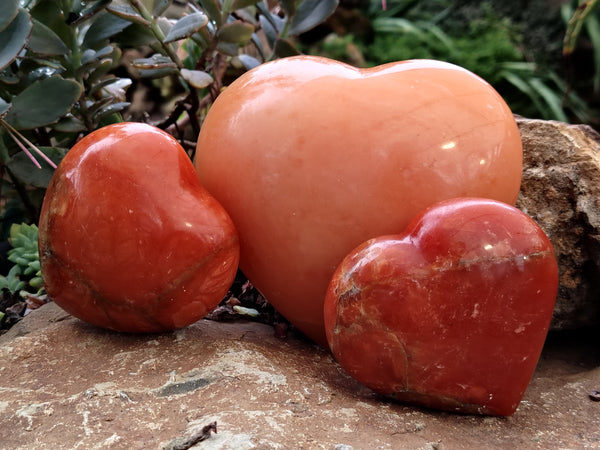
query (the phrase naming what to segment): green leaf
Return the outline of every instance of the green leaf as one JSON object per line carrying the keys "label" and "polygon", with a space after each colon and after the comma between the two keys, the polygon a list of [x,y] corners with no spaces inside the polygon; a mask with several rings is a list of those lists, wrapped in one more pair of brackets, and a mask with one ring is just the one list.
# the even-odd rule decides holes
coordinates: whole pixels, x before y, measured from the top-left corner
{"label": "green leaf", "polygon": [[291,35],[298,35],[307,31],[313,28],[317,25],[321,23],[326,19],[334,12],[338,5],[338,0],[304,0],[298,5],[296,13],[291,19],[289,33]]}
{"label": "green leaf", "polygon": [[141,24],[148,27],[151,23],[145,19],[136,11],[132,7],[128,5],[110,5],[105,9],[109,12],[132,23],[137,23]]}
{"label": "green leaf", "polygon": [[11,62],[15,60],[18,55],[25,46],[32,29],[32,21],[30,15],[24,9],[20,9],[17,15],[5,29],[0,34],[0,70],[6,68]]}
{"label": "green leaf", "polygon": [[3,31],[13,20],[17,15],[19,11],[19,0],[3,0],[0,4],[0,31]]}
{"label": "green leaf", "polygon": [[280,16],[273,15],[266,11],[265,13],[260,15],[259,20],[261,26],[266,36],[270,46],[272,47],[279,36],[285,24],[285,20],[279,17]]}
{"label": "green leaf", "polygon": [[141,58],[133,60],[132,63],[133,66],[138,69],[142,69],[146,70],[153,69],[176,68],[176,64],[168,57],[160,54],[155,54],[148,58]]}
{"label": "green leaf", "polygon": [[94,121],[98,122],[104,118],[113,114],[120,112],[129,107],[130,103],[128,102],[120,102],[118,103],[114,103],[102,108],[94,114]]}
{"label": "green leaf", "polygon": [[232,6],[232,10],[235,11],[239,9],[241,9],[246,8],[246,7],[255,5],[260,0],[233,0]]}
{"label": "green leaf", "polygon": [[217,0],[200,0],[200,4],[210,20],[218,27],[222,25],[222,18],[220,5]]}
{"label": "green leaf", "polygon": [[73,133],[80,132],[86,130],[86,127],[83,121],[71,115],[67,115],[69,116],[64,117],[57,122],[53,127],[53,129],[60,132]]}
{"label": "green leaf", "polygon": [[9,272],[6,277],[0,277],[0,288],[4,289],[5,288],[9,290],[13,294],[19,290],[25,287],[25,282],[19,280],[19,276],[21,273],[19,266],[15,265],[9,270]]}
{"label": "green leaf", "polygon": [[244,66],[246,70],[250,70],[257,66],[261,64],[261,62],[257,59],[251,56],[246,54],[243,54],[238,56],[239,60],[241,61]]}
{"label": "green leaf", "polygon": [[82,85],[72,80],[66,80],[57,75],[33,83],[13,99],[11,108],[5,118],[12,126],[20,130],[41,127],[57,122],[61,117],[68,113],[74,104],[79,98],[82,92]]}
{"label": "green leaf", "polygon": [[564,122],[568,122],[568,119],[562,107],[562,97],[545,84],[540,78],[532,78],[529,83],[530,85],[543,99],[552,113],[552,116],[547,116],[546,118],[558,120]]}
{"label": "green leaf", "polygon": [[239,52],[239,47],[237,44],[225,42],[222,41],[217,44],[217,51],[225,55],[233,57],[238,56]]}
{"label": "green leaf", "polygon": [[31,17],[42,23],[49,28],[61,38],[64,43],[69,43],[73,36],[72,29],[66,22],[64,14],[59,4],[63,2],[45,1],[38,1],[34,7],[29,10]]}
{"label": "green leaf", "polygon": [[69,18],[67,21],[69,25],[75,25],[80,23],[103,11],[113,0],[98,0],[87,7],[72,18]]}
{"label": "green leaf", "polygon": [[600,21],[597,15],[588,16],[585,26],[588,36],[592,44],[591,46],[594,54],[594,63],[595,69],[593,79],[593,88],[595,93],[600,92]]}
{"label": "green leaf", "polygon": [[195,70],[181,69],[181,74],[185,81],[186,81],[192,86],[198,89],[201,89],[209,86],[214,81],[211,75],[203,71]]}
{"label": "green leaf", "polygon": [[149,28],[139,24],[133,23],[118,34],[111,38],[120,45],[122,49],[131,48],[137,48],[146,45],[154,45],[157,43],[157,39]]}
{"label": "green leaf", "polygon": [[197,12],[183,17],[176,22],[169,31],[166,37],[163,41],[165,44],[189,37],[200,30],[208,24],[208,18],[203,12]]}
{"label": "green leaf", "polygon": [[[17,152],[6,164],[18,180],[26,185],[41,188],[46,188],[55,170],[45,162],[41,164],[41,170],[34,166],[32,162],[24,152]],[[65,149],[50,147],[37,147],[44,153],[54,162],[58,164],[62,159],[68,150]]]}
{"label": "green leaf", "polygon": [[0,99],[0,118],[3,118],[7,113],[12,106],[11,103],[8,103],[1,98]]}
{"label": "green leaf", "polygon": [[113,36],[121,32],[132,24],[130,21],[109,13],[104,12],[94,20],[85,34],[83,45],[84,48],[92,48],[96,43]]}
{"label": "green leaf", "polygon": [[158,17],[162,15],[169,7],[172,3],[172,0],[154,0],[154,3],[152,8],[152,12],[154,17]]}
{"label": "green leaf", "polygon": [[99,64],[95,66],[93,70],[89,73],[87,81],[89,84],[93,84],[97,82],[111,70],[114,64],[112,59],[107,58],[102,60],[101,60]]}
{"label": "green leaf", "polygon": [[163,67],[161,68],[139,69],[139,73],[142,78],[150,78],[154,79],[159,78],[178,73],[175,67]]}
{"label": "green leaf", "polygon": [[254,27],[251,25],[238,20],[223,25],[218,31],[218,39],[223,42],[236,44],[239,45],[246,45],[250,40],[254,31]]}
{"label": "green leaf", "polygon": [[31,50],[36,53],[44,55],[65,55],[70,52],[68,48],[57,34],[45,25],[33,18],[33,28],[27,46]]}
{"label": "green leaf", "polygon": [[297,1],[295,0],[281,0],[280,3],[287,17],[293,17],[296,13],[297,5]]}
{"label": "green leaf", "polygon": [[277,57],[282,58],[286,57],[299,55],[300,53],[293,45],[291,42],[285,39],[277,39],[274,46],[274,53]]}

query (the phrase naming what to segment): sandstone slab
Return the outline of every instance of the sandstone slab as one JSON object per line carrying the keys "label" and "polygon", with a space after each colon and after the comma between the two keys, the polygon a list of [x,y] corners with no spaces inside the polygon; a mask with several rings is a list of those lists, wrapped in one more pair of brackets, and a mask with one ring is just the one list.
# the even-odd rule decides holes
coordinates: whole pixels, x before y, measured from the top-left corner
{"label": "sandstone slab", "polygon": [[547,234],[553,245],[559,265],[560,279],[559,291],[551,327],[556,330],[600,325],[600,135],[589,126],[568,124],[560,122],[517,118],[523,144],[524,164],[522,184],[517,206],[535,220]]}
{"label": "sandstone slab", "polygon": [[517,412],[509,418],[458,415],[416,408],[383,399],[355,382],[336,364],[328,352],[293,334],[284,339],[275,337],[272,326],[247,322],[222,323],[204,320],[176,332],[153,335],[126,335],[95,328],[69,316],[52,303],[35,310],[0,339],[0,449],[154,449],[175,448],[174,438],[182,442],[216,421],[218,434],[206,433],[209,437],[192,447],[200,449],[348,449],[559,448],[600,448],[600,402],[591,401],[588,393],[600,387],[600,352],[590,335],[563,335],[548,342],[533,379]]}

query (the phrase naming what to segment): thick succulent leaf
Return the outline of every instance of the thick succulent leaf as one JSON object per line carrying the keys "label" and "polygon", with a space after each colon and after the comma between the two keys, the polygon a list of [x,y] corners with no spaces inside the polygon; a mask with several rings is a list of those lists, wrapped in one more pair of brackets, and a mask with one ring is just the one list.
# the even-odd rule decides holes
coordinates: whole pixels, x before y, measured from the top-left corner
{"label": "thick succulent leaf", "polygon": [[0,3],[0,31],[3,31],[12,21],[17,15],[19,11],[19,0],[3,0]]}
{"label": "thick succulent leaf", "polygon": [[234,11],[245,8],[249,6],[255,5],[260,0],[233,0],[232,6],[232,10]]}
{"label": "thick succulent leaf", "polygon": [[245,23],[239,20],[234,21],[223,25],[218,31],[218,37],[219,41],[240,45],[244,45],[249,42],[254,32],[254,27],[250,24]]}
{"label": "thick succulent leaf", "polygon": [[92,48],[96,43],[113,36],[121,32],[132,24],[130,21],[106,12],[99,15],[92,23],[86,33],[83,42],[83,48]]}
{"label": "thick succulent leaf", "polygon": [[251,24],[256,28],[259,24],[256,6],[250,5],[235,11],[236,18],[243,20],[243,21]]}
{"label": "thick succulent leaf", "polygon": [[46,1],[40,2],[38,1],[34,7],[29,10],[31,17],[35,19],[49,28],[65,43],[68,44],[72,38],[72,28],[66,23],[63,11],[60,7],[59,2],[51,1]]}
{"label": "thick succulent leaf", "polygon": [[75,25],[86,20],[99,13],[103,11],[113,0],[99,0],[90,4],[85,8],[78,13],[69,17],[67,21],[69,25]]}
{"label": "thick succulent leaf", "polygon": [[204,11],[208,17],[215,25],[220,26],[222,23],[222,18],[220,4],[217,0],[200,0],[200,3]]}
{"label": "thick succulent leaf", "polygon": [[274,15],[265,10],[258,8],[261,13],[259,17],[259,21],[262,28],[266,36],[270,46],[272,47],[282,30],[285,24],[285,19],[282,18],[276,15]]}
{"label": "thick succulent leaf", "polygon": [[281,0],[280,2],[283,9],[287,17],[292,17],[296,14],[297,6],[297,0]]}
{"label": "thick succulent leaf", "polygon": [[72,133],[84,131],[87,129],[83,121],[78,118],[71,115],[67,115],[67,116],[60,119],[57,123],[53,125],[53,129],[60,132]]}
{"label": "thick succulent leaf", "polygon": [[132,24],[116,35],[111,38],[122,47],[131,48],[140,47],[146,45],[154,45],[156,42],[156,38],[149,28],[133,22]]}
{"label": "thick succulent leaf", "polygon": [[12,106],[11,103],[8,103],[1,98],[0,99],[0,118],[3,118],[7,113],[11,107]]}
{"label": "thick succulent leaf", "polygon": [[56,122],[63,116],[68,113],[74,104],[79,98],[82,92],[82,85],[72,80],[66,80],[57,75],[34,82],[17,96],[13,98],[12,107],[5,116],[5,120],[17,129],[31,129],[48,125]]}
{"label": "thick succulent leaf", "polygon": [[169,7],[172,4],[172,0],[154,0],[154,3],[152,8],[152,12],[154,16],[154,17],[158,17],[162,15]]}
{"label": "thick succulent leaf", "polygon": [[297,7],[296,13],[291,19],[289,34],[292,35],[298,35],[311,29],[322,22],[334,12],[338,5],[338,0],[303,0]]}
{"label": "thick succulent leaf", "polygon": [[181,69],[181,74],[185,81],[186,81],[192,86],[198,89],[201,89],[209,86],[214,81],[211,75],[203,71],[183,69]]}
{"label": "thick succulent leaf", "polygon": [[[39,156],[37,158],[41,165],[41,169],[38,169],[24,152],[18,152],[6,163],[10,170],[20,181],[26,185],[42,188],[46,188],[54,172],[53,168],[45,162],[42,162]],[[66,153],[66,149],[51,147],[37,147],[56,164],[60,162]]]}
{"label": "thick succulent leaf", "polygon": [[257,59],[247,54],[242,54],[238,56],[238,57],[240,61],[244,66],[246,70],[250,70],[256,67],[262,63]]}
{"label": "thick succulent leaf", "polygon": [[113,14],[130,22],[139,23],[145,26],[149,26],[150,22],[142,17],[142,16],[129,5],[118,5],[114,4],[116,5],[111,5],[106,8],[107,11]]}
{"label": "thick succulent leaf", "polygon": [[135,68],[147,70],[152,69],[176,68],[176,64],[169,58],[163,55],[159,54],[155,54],[148,58],[141,58],[133,60],[132,63]]}
{"label": "thick succulent leaf", "polygon": [[110,76],[94,84],[89,90],[89,95],[94,96],[103,89],[110,87],[110,92],[119,91],[123,91],[123,96],[125,91],[132,83],[131,79],[127,78],[119,78],[114,76]]}
{"label": "thick succulent leaf", "polygon": [[112,59],[107,58],[102,60],[98,65],[94,67],[92,71],[89,73],[87,81],[88,83],[93,84],[97,82],[104,76],[113,68],[114,64]]}
{"label": "thick succulent leaf", "polygon": [[177,73],[176,67],[162,67],[164,68],[144,69],[139,69],[139,75],[143,78],[160,78]]}
{"label": "thick succulent leaf", "polygon": [[48,27],[35,19],[33,19],[33,27],[27,46],[31,50],[36,53],[43,55],[65,55],[69,53],[69,49],[58,35]]}
{"label": "thick succulent leaf", "polygon": [[221,53],[228,56],[232,56],[233,57],[238,56],[239,52],[239,48],[238,44],[230,43],[222,41],[217,44],[217,50]]}
{"label": "thick succulent leaf", "polygon": [[104,118],[110,115],[115,113],[120,112],[129,107],[130,103],[128,102],[120,102],[118,103],[114,103],[102,108],[95,113],[93,117],[95,121],[99,121]]}
{"label": "thick succulent leaf", "polygon": [[176,22],[169,31],[163,42],[168,43],[186,38],[197,32],[207,25],[209,20],[205,14],[201,12],[196,12],[183,17]]}
{"label": "thick succulent leaf", "polygon": [[277,57],[282,58],[286,57],[299,55],[300,53],[293,45],[291,42],[285,39],[277,39],[274,46],[274,53]]}
{"label": "thick succulent leaf", "polygon": [[8,66],[17,56],[26,44],[32,28],[32,21],[28,12],[23,9],[20,9],[17,15],[11,22],[0,34],[0,70],[1,70]]}

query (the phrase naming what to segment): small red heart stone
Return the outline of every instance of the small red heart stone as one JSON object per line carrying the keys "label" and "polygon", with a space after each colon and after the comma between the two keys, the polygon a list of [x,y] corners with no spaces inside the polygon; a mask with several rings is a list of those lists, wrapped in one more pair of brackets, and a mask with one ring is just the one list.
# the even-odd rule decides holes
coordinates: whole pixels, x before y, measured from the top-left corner
{"label": "small red heart stone", "polygon": [[509,416],[516,410],[533,374],[545,340],[552,315],[558,287],[558,268],[550,241],[537,224],[521,211],[504,203],[486,199],[462,198],[445,201],[432,206],[415,218],[401,235],[385,236],[367,241],[349,254],[336,270],[328,289],[324,312],[327,338],[335,358],[354,378],[376,391],[402,401],[428,407],[458,412]]}

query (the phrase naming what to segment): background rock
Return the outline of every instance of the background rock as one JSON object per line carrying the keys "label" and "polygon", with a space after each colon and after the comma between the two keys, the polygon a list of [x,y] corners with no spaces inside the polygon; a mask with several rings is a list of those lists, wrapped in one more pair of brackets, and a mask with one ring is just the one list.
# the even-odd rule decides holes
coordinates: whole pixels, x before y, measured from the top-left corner
{"label": "background rock", "polygon": [[551,329],[570,329],[600,324],[600,135],[588,126],[567,124],[558,122],[517,118],[524,149],[524,170],[522,184],[517,206],[533,218],[544,230],[552,242],[559,263],[560,283]]}
{"label": "background rock", "polygon": [[382,399],[350,378],[333,360],[328,352],[298,337],[276,338],[272,326],[257,323],[200,321],[184,329],[157,335],[126,335],[95,328],[69,316],[52,302],[30,313],[0,339],[0,448],[13,450],[44,449],[161,449],[178,438],[181,442],[216,421],[218,432],[195,446],[199,449],[370,449],[422,449],[493,448],[497,449],[590,448],[600,447],[600,403],[591,400],[588,393],[600,387],[600,349],[584,336],[573,341],[570,334],[548,342],[532,381],[515,415],[507,418],[459,415],[416,408]]}

